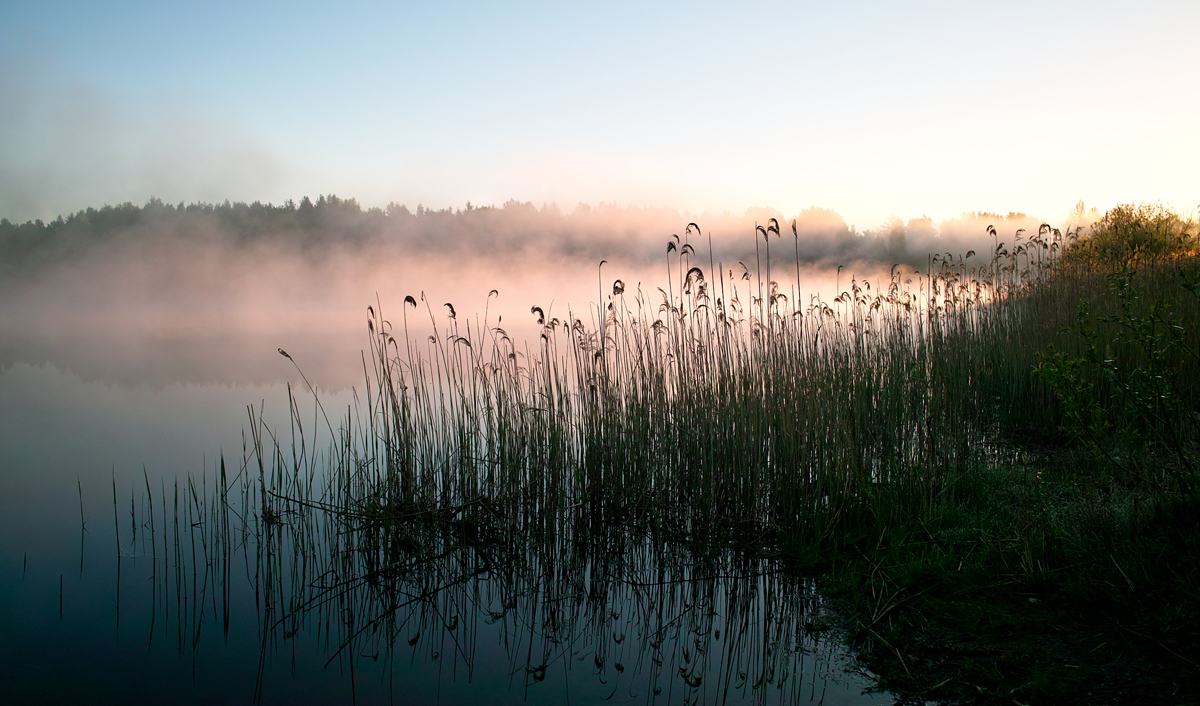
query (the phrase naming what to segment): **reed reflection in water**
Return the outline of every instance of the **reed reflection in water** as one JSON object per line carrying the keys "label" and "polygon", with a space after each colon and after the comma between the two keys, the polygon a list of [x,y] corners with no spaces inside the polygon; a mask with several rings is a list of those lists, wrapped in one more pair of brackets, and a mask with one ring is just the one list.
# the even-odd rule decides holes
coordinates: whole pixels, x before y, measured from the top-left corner
{"label": "reed reflection in water", "polygon": [[[124,555],[151,555],[153,591],[149,641],[168,639],[195,663],[203,632],[220,629],[229,640],[231,615],[257,620],[260,649],[255,701],[272,701],[273,674],[321,669],[343,673],[351,700],[457,701],[456,693],[490,684],[496,701],[590,703],[608,699],[654,703],[886,703],[887,696],[862,693],[870,676],[855,673],[826,606],[811,580],[798,577],[770,557],[645,536],[616,526],[598,532],[582,507],[535,531],[519,526],[484,499],[437,511],[398,509],[371,514],[354,507],[328,505],[306,492],[323,481],[315,474],[291,475],[290,494],[266,478],[283,468],[285,447],[302,459],[312,440],[286,440],[260,424],[268,443],[252,433],[246,455],[236,475],[220,464],[213,479],[205,474],[172,487],[145,488],[114,516]],[[235,605],[248,584],[253,584],[254,617]],[[255,479],[260,459],[267,473]]]}

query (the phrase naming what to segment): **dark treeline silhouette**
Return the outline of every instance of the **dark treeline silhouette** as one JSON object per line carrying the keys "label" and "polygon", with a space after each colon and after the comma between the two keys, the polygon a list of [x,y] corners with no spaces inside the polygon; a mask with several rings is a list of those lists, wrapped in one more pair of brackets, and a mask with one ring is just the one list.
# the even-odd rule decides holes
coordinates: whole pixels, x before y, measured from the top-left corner
{"label": "dark treeline silhouette", "polygon": [[[500,206],[432,210],[419,205],[415,210],[393,203],[384,208],[362,208],[356,200],[331,195],[273,204],[234,202],[171,205],[154,198],[141,207],[129,203],[87,209],[47,222],[39,220],[16,224],[0,219],[0,269],[32,273],[48,265],[82,259],[95,247],[122,244],[141,249],[172,241],[231,245],[280,244],[317,254],[329,248],[393,247],[400,254],[481,257],[527,253],[562,258],[652,264],[662,260],[665,240],[675,233],[689,237],[684,228],[690,220],[700,224],[705,240],[712,235],[715,259],[733,262],[755,257],[754,228],[777,218],[782,235],[770,244],[773,257],[815,265],[924,265],[931,254],[978,251],[985,256],[992,241],[986,227],[993,224],[1010,243],[1018,228],[1035,233],[1042,221],[1019,213],[971,212],[935,226],[931,218],[892,219],[878,230],[858,230],[835,211],[812,206],[791,219],[772,209],[754,208],[742,214],[684,214],[672,209],[580,204],[568,213],[553,204],[538,208],[533,203],[511,200]],[[694,243],[704,253],[708,242]]]}

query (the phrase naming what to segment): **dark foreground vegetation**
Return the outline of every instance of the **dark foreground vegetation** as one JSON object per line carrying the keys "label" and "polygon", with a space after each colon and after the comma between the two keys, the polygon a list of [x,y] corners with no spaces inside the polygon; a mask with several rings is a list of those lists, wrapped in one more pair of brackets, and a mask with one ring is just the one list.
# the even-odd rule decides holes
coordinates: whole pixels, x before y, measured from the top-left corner
{"label": "dark foreground vegetation", "polygon": [[[914,703],[1186,703],[1200,697],[1200,512],[1196,473],[1200,392],[1196,224],[1155,206],[1115,208],[1087,232],[993,233],[991,252],[933,256],[923,271],[896,267],[884,282],[849,281],[834,302],[810,297],[797,271],[778,266],[779,251],[800,250],[799,234],[770,220],[757,229],[754,266],[713,262],[706,239],[694,225],[667,242],[664,288],[635,292],[596,273],[600,306],[586,312],[530,311],[544,327],[540,339],[519,346],[485,315],[470,322],[453,308],[410,296],[395,313],[369,309],[371,347],[361,403],[335,424],[318,405],[310,418],[295,401],[291,438],[254,424],[241,474],[191,498],[184,527],[198,527],[211,573],[228,578],[229,546],[252,547],[266,650],[309,630],[352,674],[357,660],[409,647],[470,660],[458,626],[467,614],[509,620],[524,641],[510,657],[528,686],[570,663],[586,644],[600,678],[636,675],[651,696],[676,688],[689,700],[718,701],[733,688],[763,700],[808,698],[801,655],[839,624],[881,686]],[[336,442],[318,451],[313,426],[327,429]],[[240,482],[241,505],[228,496]],[[230,507],[242,525],[230,530]]]}
{"label": "dark foreground vegetation", "polygon": [[834,552],[825,586],[843,601],[847,622],[869,665],[884,676],[880,684],[912,699],[968,703],[1194,703],[1200,696],[1200,508],[1197,504],[1198,394],[1200,390],[1196,224],[1154,207],[1119,207],[1065,248],[1042,283],[1014,291],[1010,304],[1033,315],[1018,317],[997,355],[1022,373],[1023,383],[994,397],[996,461],[964,469],[973,479],[957,487],[963,491],[923,512],[910,504],[907,518],[847,526],[846,547]]}

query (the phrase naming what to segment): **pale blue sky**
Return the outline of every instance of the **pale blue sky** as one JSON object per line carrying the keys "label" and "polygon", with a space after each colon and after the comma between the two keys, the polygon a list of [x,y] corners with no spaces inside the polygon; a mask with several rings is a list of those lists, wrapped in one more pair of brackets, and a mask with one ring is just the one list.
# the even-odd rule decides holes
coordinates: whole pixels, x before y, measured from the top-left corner
{"label": "pale blue sky", "polygon": [[1200,53],[1195,49],[1200,3],[633,3],[396,4],[328,3],[10,2],[0,5],[0,215],[19,220],[126,200],[278,200],[334,192],[374,206],[394,201],[438,207],[519,199],[570,207],[579,201],[668,206],[699,212],[771,206],[790,214],[812,204],[836,209],[859,227],[872,227],[891,215],[945,218],[969,210],[1021,210],[1058,219],[1079,199],[1102,208],[1123,201],[1162,200],[1186,211],[1200,203]]}

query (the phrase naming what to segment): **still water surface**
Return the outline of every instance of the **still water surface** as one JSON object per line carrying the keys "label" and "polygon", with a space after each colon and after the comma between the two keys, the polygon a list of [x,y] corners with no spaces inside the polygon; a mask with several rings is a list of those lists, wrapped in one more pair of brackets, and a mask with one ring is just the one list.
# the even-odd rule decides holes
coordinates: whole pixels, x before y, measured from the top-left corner
{"label": "still water surface", "polygon": [[[384,588],[360,580],[333,592],[334,599],[299,612],[272,603],[264,586],[268,574],[294,587],[326,580],[285,550],[265,569],[263,542],[234,530],[235,541],[214,543],[212,505],[176,521],[162,506],[181,486],[186,507],[191,477],[210,501],[221,457],[234,477],[243,463],[250,404],[271,428],[288,429],[288,387],[308,389],[275,345],[289,346],[319,389],[325,409],[348,409],[358,368],[364,304],[428,289],[434,303],[453,297],[416,278],[401,286],[383,275],[339,280],[338,290],[308,295],[323,306],[306,320],[277,297],[255,307],[233,306],[202,284],[155,301],[148,291],[126,292],[107,303],[88,300],[89,284],[77,282],[37,311],[37,284],[11,294],[1,322],[3,368],[0,374],[0,678],[16,703],[112,703],[150,700],[175,703],[598,703],[891,703],[888,695],[863,693],[869,686],[828,626],[827,609],[810,582],[787,576],[769,561],[692,555],[683,549],[634,543],[551,558],[511,548],[503,562],[468,547],[405,574]],[[508,280],[450,284],[512,321],[531,303],[547,305],[551,295],[533,293],[503,307],[486,294],[493,287],[522,288],[511,274]],[[203,326],[161,327],[175,301],[216,301]],[[560,273],[557,294],[586,302],[592,278]],[[349,651],[341,636],[357,635]]]}

